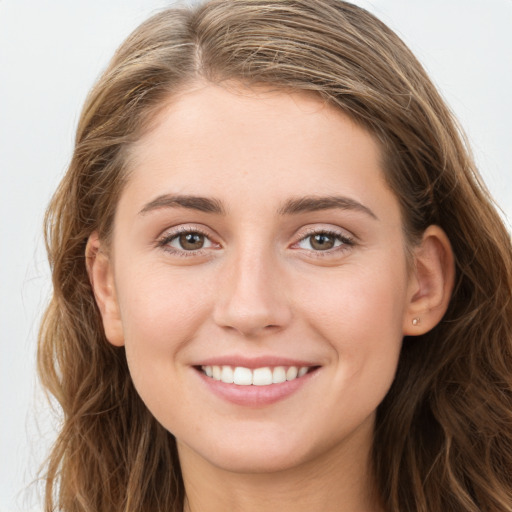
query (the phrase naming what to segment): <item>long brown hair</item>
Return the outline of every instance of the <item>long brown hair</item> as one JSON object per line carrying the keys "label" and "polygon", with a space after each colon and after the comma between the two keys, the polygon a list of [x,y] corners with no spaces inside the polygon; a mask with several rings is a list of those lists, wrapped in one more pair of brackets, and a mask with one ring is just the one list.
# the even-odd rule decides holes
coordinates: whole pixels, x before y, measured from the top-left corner
{"label": "long brown hair", "polygon": [[451,241],[456,261],[456,282],[450,306],[442,322],[426,335],[405,339],[396,378],[378,412],[373,454],[375,475],[386,510],[396,512],[512,511],[512,253],[510,238],[476,170],[455,120],[415,57],[390,29],[362,8],[337,0],[214,0],[194,9],[168,9],[147,20],[125,41],[88,97],[79,124],[72,162],[49,207],[45,221],[48,254],[53,273],[53,295],[40,331],[39,370],[42,382],[61,405],[64,421],[46,468],[46,511],[85,512],[182,511],[184,490],[173,436],[157,423],[138,396],[130,379],[123,348],[115,348],[107,342],[86,271],[84,247],[94,229],[108,240],[117,201],[126,177],[127,152],[168,97],[197,79],[218,83],[231,79],[246,85],[265,84],[285,90],[310,90],[348,114],[381,141],[386,179],[400,202],[406,236],[412,245],[430,223],[442,226]]}

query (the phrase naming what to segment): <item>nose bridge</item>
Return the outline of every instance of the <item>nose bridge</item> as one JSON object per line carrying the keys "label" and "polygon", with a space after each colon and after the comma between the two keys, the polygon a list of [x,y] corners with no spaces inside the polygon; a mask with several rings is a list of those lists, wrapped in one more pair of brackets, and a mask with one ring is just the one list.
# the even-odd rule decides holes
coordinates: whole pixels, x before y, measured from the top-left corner
{"label": "nose bridge", "polygon": [[233,249],[232,254],[226,259],[223,270],[220,276],[219,293],[215,313],[215,319],[218,325],[235,330],[245,335],[255,335],[271,330],[282,328],[288,323],[291,315],[289,305],[286,299],[284,276],[280,270],[277,254],[271,247],[267,247],[254,241],[248,241]]}

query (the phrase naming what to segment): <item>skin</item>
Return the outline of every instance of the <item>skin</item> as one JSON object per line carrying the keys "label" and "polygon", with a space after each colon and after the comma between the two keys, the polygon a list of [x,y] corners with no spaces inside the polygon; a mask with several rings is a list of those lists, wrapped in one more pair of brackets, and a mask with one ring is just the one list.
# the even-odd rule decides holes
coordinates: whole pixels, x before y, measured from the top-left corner
{"label": "skin", "polygon": [[[447,306],[453,280],[453,262],[448,240],[440,228],[431,225],[408,262],[398,201],[384,180],[379,146],[371,135],[340,112],[309,95],[200,84],[169,101],[150,130],[131,150],[131,174],[118,204],[111,246],[107,248],[94,232],[88,244],[89,271],[109,342],[125,346],[130,372],[140,396],[157,419],[176,436],[187,495],[186,511],[320,510],[380,511],[369,462],[376,410],[393,381],[404,334],[422,334],[438,323]],[[238,406],[212,393],[195,366],[208,358],[230,355],[289,357],[319,366],[306,383],[285,399],[266,406]],[[282,212],[294,199],[336,196],[348,199],[344,207]],[[176,195],[212,198],[223,212],[203,211],[168,200]],[[202,249],[186,250],[177,236],[183,232],[201,232]],[[318,249],[310,235],[328,232],[333,249]]]}

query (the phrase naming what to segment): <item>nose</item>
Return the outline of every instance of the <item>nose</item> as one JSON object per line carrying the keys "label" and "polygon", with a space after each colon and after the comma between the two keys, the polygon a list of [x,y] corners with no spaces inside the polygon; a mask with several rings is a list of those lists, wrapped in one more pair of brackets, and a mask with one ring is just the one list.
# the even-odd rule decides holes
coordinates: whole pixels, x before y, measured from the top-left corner
{"label": "nose", "polygon": [[257,337],[284,329],[290,322],[292,315],[291,308],[286,296],[286,288],[283,275],[274,257],[270,254],[247,250],[230,261],[226,261],[225,267],[219,277],[219,286],[214,313],[214,322],[223,328],[234,331],[246,337]]}

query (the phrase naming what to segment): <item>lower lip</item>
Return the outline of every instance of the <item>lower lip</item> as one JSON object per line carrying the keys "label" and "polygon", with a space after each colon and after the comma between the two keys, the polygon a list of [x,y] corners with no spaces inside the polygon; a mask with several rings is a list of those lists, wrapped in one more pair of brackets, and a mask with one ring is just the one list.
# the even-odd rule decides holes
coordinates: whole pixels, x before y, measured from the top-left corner
{"label": "lower lip", "polygon": [[230,384],[219,381],[205,375],[201,370],[194,369],[208,389],[212,392],[223,399],[237,405],[249,407],[259,407],[269,405],[285,399],[296,393],[299,389],[313,378],[319,369],[316,368],[305,375],[299,378],[281,383],[263,386]]}

